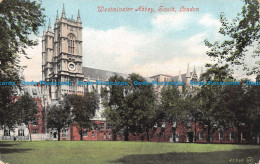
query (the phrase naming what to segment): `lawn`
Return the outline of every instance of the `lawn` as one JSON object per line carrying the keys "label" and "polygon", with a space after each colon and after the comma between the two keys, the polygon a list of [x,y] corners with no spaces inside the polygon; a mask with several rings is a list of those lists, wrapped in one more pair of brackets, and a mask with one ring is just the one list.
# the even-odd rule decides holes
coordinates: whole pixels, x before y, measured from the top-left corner
{"label": "lawn", "polygon": [[227,163],[257,163],[260,159],[260,145],[239,145],[217,144],[200,144],[178,143],[160,143],[138,142],[128,142],[82,141],[36,141],[32,142],[28,141],[13,142],[9,141],[0,141],[0,160],[6,163],[13,164],[75,164],[114,163],[154,163],[158,164],[165,163],[196,163],[201,164],[218,163],[222,164]]}

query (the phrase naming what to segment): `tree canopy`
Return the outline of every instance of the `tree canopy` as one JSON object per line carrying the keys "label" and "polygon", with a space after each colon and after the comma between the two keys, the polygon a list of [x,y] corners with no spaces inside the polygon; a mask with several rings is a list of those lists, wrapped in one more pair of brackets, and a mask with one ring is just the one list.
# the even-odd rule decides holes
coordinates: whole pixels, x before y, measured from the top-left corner
{"label": "tree canopy", "polygon": [[14,82],[16,85],[1,85],[0,90],[0,116],[1,124],[9,124],[10,127],[13,122],[9,120],[14,118],[8,118],[8,115],[13,112],[10,106],[11,98],[14,94],[17,86],[19,86],[20,82],[22,78],[21,73],[22,67],[19,66],[19,55],[26,55],[25,49],[29,47],[37,45],[38,41],[34,39],[32,39],[31,35],[37,35],[40,26],[44,25],[44,20],[43,9],[38,1],[28,0],[3,0],[0,4],[0,62],[0,82]]}
{"label": "tree canopy", "polygon": [[[259,4],[257,0],[243,0],[244,4],[241,12],[237,14],[237,17],[230,21],[226,18],[224,13],[221,13],[220,18],[221,25],[219,33],[224,36],[225,40],[221,41],[216,41],[213,43],[209,43],[211,42],[205,39],[205,44],[211,49],[207,53],[207,55],[213,58],[215,62],[205,65],[209,68],[207,72],[217,73],[214,71],[220,72],[228,69],[233,71],[234,66],[243,66],[239,68],[241,68],[249,73],[249,74],[254,73],[259,73],[259,58],[257,58],[255,62],[255,66],[251,68],[249,66],[245,61],[245,59],[251,56],[255,58],[259,57],[260,51],[260,44],[259,37],[260,39],[259,31],[260,33],[259,18]],[[249,51],[253,51],[253,55],[251,52]]]}
{"label": "tree canopy", "polygon": [[156,109],[157,102],[155,94],[152,85],[135,85],[134,81],[143,82],[146,80],[139,75],[132,73],[126,80],[122,77],[116,76],[110,78],[109,81],[118,82],[127,81],[128,85],[126,86],[111,86],[109,93],[109,99],[107,103],[105,103],[106,108],[105,113],[109,122],[110,122],[112,127],[116,131],[123,129],[124,131],[125,140],[129,140],[128,139],[129,132],[135,133],[139,133],[147,130],[147,140],[149,140],[148,129],[153,126],[157,115],[157,107]]}

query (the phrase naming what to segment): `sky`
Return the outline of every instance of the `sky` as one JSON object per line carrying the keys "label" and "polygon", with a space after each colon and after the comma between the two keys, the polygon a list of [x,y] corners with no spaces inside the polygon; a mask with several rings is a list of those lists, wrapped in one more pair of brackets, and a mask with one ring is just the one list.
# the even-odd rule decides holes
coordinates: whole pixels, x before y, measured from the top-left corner
{"label": "sky", "polygon": [[[83,30],[83,66],[128,74],[133,72],[138,73],[145,77],[149,77],[157,74],[178,75],[178,72],[186,73],[188,62],[192,71],[194,67],[199,74],[201,70],[210,59],[206,54],[207,48],[204,43],[205,38],[211,41],[223,40],[223,36],[219,35],[218,32],[220,25],[219,21],[220,13],[223,11],[228,20],[232,20],[241,9],[243,4],[241,0],[51,0],[43,0],[42,4],[45,9],[44,14],[46,15],[47,25],[49,18],[53,29],[53,27],[58,9],[59,18],[61,16],[62,6],[64,4],[67,18],[71,18],[71,15],[75,20],[79,9],[82,22]],[[37,81],[41,80],[41,66],[42,62],[41,51],[41,39],[44,27],[41,27],[39,34],[32,37],[40,41],[38,46],[26,50],[31,58],[30,61],[22,57],[20,64],[27,67],[24,71],[25,80],[30,81],[32,80]],[[133,8],[133,12],[98,12],[99,5],[105,8],[115,7],[126,8],[124,7]],[[134,11],[141,6],[155,9],[154,13]],[[199,8],[199,12],[179,12],[182,6],[185,8]],[[174,8],[177,12],[158,12],[160,6],[167,8]]]}

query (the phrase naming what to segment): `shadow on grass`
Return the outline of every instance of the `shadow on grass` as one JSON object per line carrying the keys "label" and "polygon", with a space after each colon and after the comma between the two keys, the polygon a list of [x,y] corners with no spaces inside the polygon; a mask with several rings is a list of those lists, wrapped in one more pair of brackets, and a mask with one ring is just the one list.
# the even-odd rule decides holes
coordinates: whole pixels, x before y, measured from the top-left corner
{"label": "shadow on grass", "polygon": [[0,141],[0,148],[3,147],[8,147],[17,146],[19,144],[11,144],[1,143]]}
{"label": "shadow on grass", "polygon": [[32,150],[34,149],[17,149],[13,148],[15,149],[4,148],[0,148],[0,154],[4,154],[17,153],[21,153]]}
{"label": "shadow on grass", "polygon": [[172,164],[191,164],[189,163],[196,164],[225,164],[225,163],[229,164],[233,163],[234,164],[242,163],[249,164],[253,164],[257,163],[260,159],[260,148],[258,149],[237,149],[230,151],[208,152],[199,152],[201,153],[193,152],[189,152],[185,153],[181,152],[168,153],[160,154],[145,154],[129,155],[115,161],[112,161],[112,163],[140,163],[145,164],[149,163],[149,164],[153,163],[157,164],[161,163]]}
{"label": "shadow on grass", "polygon": [[[13,148],[15,146],[20,145],[17,143],[11,143],[13,144],[4,143],[0,142],[0,154],[4,154],[15,153],[22,153],[33,149],[25,149]],[[10,147],[12,148],[8,148],[9,147]]]}

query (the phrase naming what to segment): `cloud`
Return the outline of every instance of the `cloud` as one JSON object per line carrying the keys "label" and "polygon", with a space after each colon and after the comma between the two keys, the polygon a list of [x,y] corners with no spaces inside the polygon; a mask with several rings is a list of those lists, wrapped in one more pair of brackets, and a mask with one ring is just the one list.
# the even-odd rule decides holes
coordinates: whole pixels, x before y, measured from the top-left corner
{"label": "cloud", "polygon": [[[208,61],[208,58],[205,54],[207,48],[204,44],[204,39],[209,37],[212,29],[212,27],[218,27],[218,21],[209,14],[204,14],[196,24],[204,26],[207,29],[201,33],[195,33],[187,37],[175,39],[175,36],[166,38],[167,31],[176,32],[189,28],[190,18],[189,14],[183,14],[163,14],[155,16],[150,20],[153,26],[150,30],[139,30],[139,31],[129,27],[123,26],[107,30],[98,30],[87,27],[83,27],[83,66],[124,73],[130,73],[135,72],[145,76],[150,76],[161,73],[172,75],[178,74],[178,71],[186,72],[186,67],[189,62],[191,66],[195,65],[197,69]],[[28,60],[23,57],[21,64],[29,66],[24,72],[26,80],[41,80],[41,41],[40,44],[32,49],[26,51],[32,59]]]}
{"label": "cloud", "polygon": [[188,53],[191,54],[196,55],[200,55],[198,56],[206,54],[206,51],[209,49],[205,46],[204,41],[207,36],[207,34],[205,33],[200,33],[198,34],[197,34],[184,41],[183,42],[183,46],[186,47]]}
{"label": "cloud", "polygon": [[144,34],[137,33],[130,30],[125,27],[120,27],[115,29],[104,31],[87,28],[83,29],[83,45],[84,60],[93,67],[100,68],[101,66],[118,68],[122,67],[126,65],[133,60],[133,58],[139,55],[137,49],[141,46],[150,42],[150,38],[149,38]]}
{"label": "cloud", "polygon": [[36,46],[32,48],[28,48],[27,47],[26,52],[31,59],[27,59],[23,56],[21,54],[20,65],[23,66],[27,66],[27,67],[23,72],[24,77],[26,81],[32,81],[30,80],[38,81],[41,79],[42,75],[41,70],[42,72],[42,56],[41,54],[42,50],[41,46],[42,46],[41,42],[41,38],[38,38],[39,42],[40,43]]}
{"label": "cloud", "polygon": [[211,14],[207,13],[206,15],[205,13],[199,21],[199,25],[200,24],[207,27],[213,27],[218,28],[222,25],[221,24],[218,19],[215,19]]}
{"label": "cloud", "polygon": [[188,14],[178,13],[176,14],[161,14],[154,17],[152,21],[153,26],[158,29],[164,31],[180,31],[185,29],[188,28],[188,23],[190,18]]}
{"label": "cloud", "polygon": [[162,73],[172,75],[177,74],[179,70],[186,70],[187,64],[194,65],[199,67],[205,64],[207,58],[205,54],[206,50],[203,41],[206,35],[207,34],[203,33],[192,36],[185,40],[165,39],[163,35],[154,35],[154,31],[146,32],[134,31],[126,27],[121,27],[114,29],[105,31],[86,28],[83,31],[83,54],[84,66],[124,73],[130,73],[135,72],[145,76],[151,76],[155,74]]}
{"label": "cloud", "polygon": [[173,76],[177,76],[179,72],[180,70],[182,74],[187,72],[187,68],[188,62],[190,65],[190,71],[193,71],[193,68],[194,66],[198,74],[200,71],[201,66],[204,66],[207,60],[207,58],[201,57],[192,57],[194,58],[188,57],[183,57],[179,56],[181,57],[177,57],[170,60],[161,61],[161,62],[154,61],[151,63],[143,65],[138,65],[138,64],[131,66],[131,70],[144,76],[145,77],[149,77],[158,74],[165,74]]}

